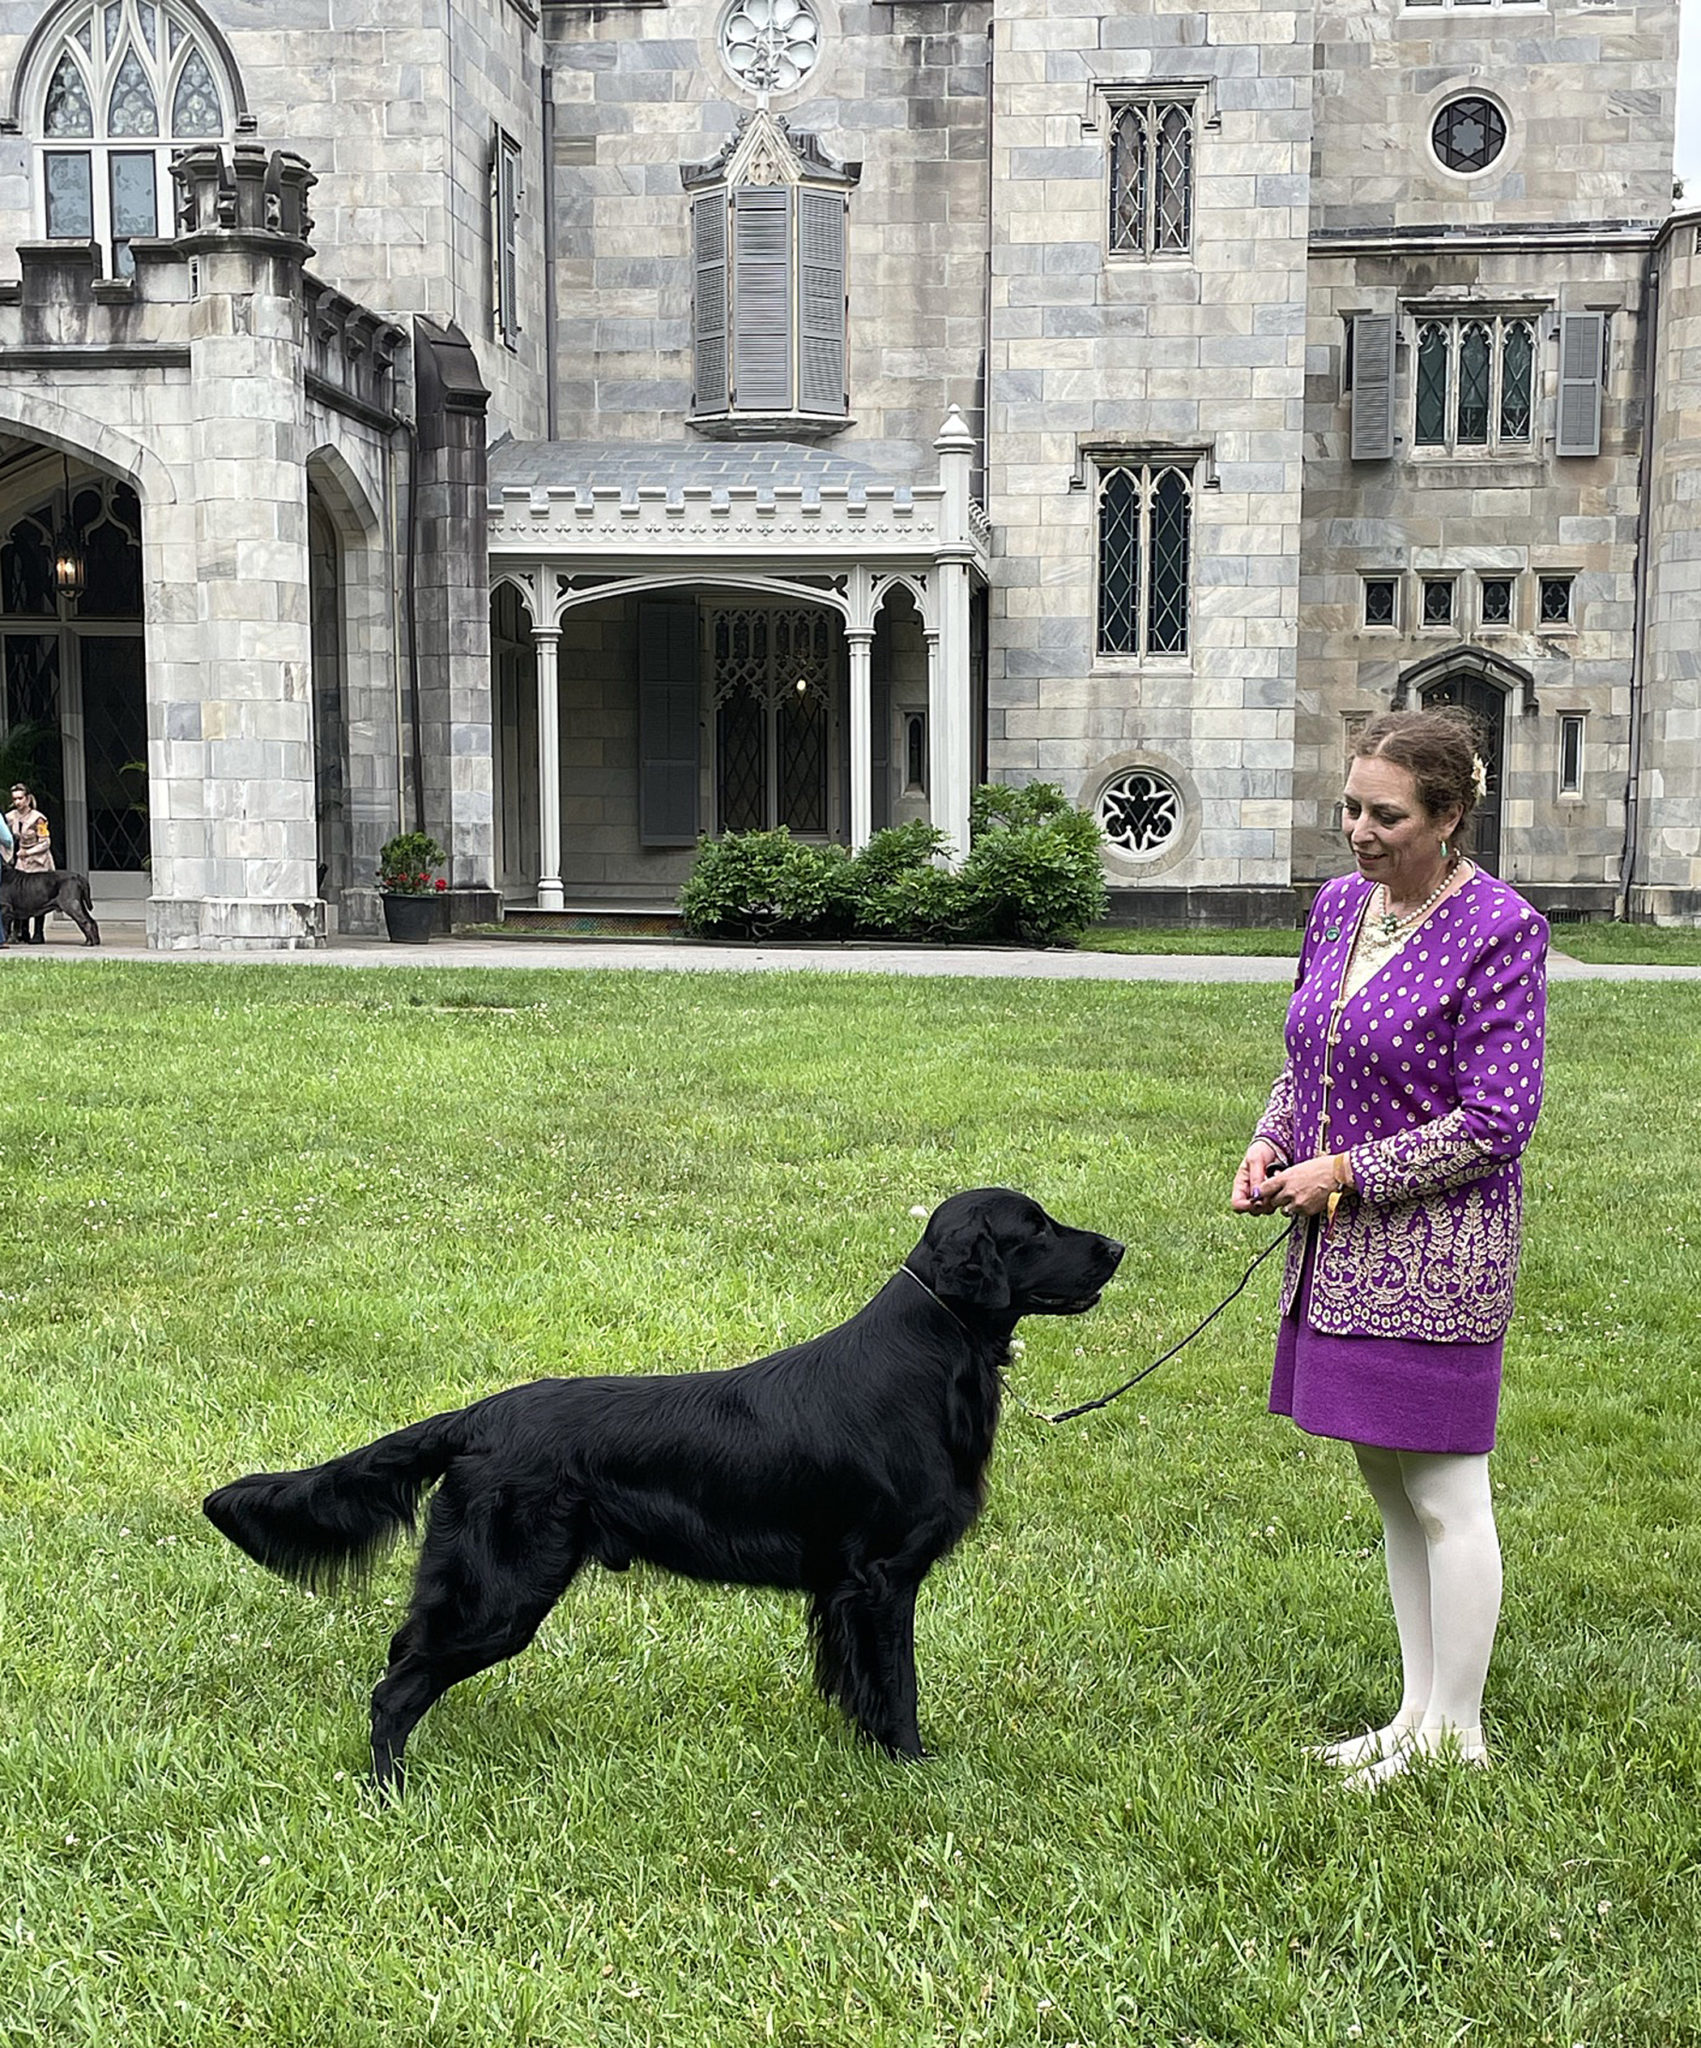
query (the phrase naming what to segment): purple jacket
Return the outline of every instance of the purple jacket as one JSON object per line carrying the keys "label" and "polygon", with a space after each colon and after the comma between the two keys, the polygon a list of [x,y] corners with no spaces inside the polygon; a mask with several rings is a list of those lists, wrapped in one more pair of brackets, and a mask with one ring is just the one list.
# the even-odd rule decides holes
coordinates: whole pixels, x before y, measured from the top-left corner
{"label": "purple jacket", "polygon": [[[1511,1315],[1521,1239],[1522,1191],[1519,1159],[1535,1127],[1542,1096],[1548,926],[1513,890],[1479,869],[1342,1008],[1330,1052],[1330,1025],[1354,939],[1374,885],[1357,873],[1325,883],[1312,908],[1286,1028],[1287,1060],[1256,1131],[1290,1162],[1343,1151],[1349,1157],[1357,1192],[1343,1199],[1332,1226],[1318,1234],[1308,1321],[1320,1333],[1480,1344],[1501,1338]],[[1306,1233],[1296,1233],[1289,1246],[1282,1306],[1290,1310],[1299,1285]]]}

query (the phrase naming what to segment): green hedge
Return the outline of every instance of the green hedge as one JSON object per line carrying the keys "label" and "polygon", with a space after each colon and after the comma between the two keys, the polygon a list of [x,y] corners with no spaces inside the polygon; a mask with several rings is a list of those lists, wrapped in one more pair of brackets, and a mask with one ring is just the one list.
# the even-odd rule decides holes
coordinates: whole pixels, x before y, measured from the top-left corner
{"label": "green hedge", "polygon": [[972,794],[970,855],[955,872],[938,863],[945,835],[922,820],[879,831],[855,857],[842,847],[794,840],[788,830],[734,834],[703,843],[680,897],[686,929],[699,936],[751,939],[868,936],[953,942],[1002,941],[1042,946],[1075,944],[1084,929],[1102,920],[1107,906],[1099,855],[1102,835],[1095,819],[1071,805],[1053,784],[1032,784],[1021,788],[981,787]]}

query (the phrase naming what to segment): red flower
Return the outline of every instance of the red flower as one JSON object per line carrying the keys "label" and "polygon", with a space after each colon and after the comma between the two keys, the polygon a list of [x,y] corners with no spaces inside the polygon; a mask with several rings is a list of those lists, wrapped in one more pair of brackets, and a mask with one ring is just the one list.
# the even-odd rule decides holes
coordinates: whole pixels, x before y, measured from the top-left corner
{"label": "red flower", "polygon": [[437,891],[442,892],[447,890],[448,885],[445,878],[439,877],[434,884]]}

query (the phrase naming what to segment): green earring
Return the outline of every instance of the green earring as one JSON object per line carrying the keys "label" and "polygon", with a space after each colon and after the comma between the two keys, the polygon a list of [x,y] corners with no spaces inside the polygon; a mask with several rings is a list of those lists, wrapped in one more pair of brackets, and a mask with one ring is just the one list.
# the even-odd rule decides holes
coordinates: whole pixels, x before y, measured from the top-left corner
{"label": "green earring", "polygon": [[1448,857],[1448,846],[1446,840],[1442,839],[1440,843],[1440,851],[1441,855],[1444,860]]}

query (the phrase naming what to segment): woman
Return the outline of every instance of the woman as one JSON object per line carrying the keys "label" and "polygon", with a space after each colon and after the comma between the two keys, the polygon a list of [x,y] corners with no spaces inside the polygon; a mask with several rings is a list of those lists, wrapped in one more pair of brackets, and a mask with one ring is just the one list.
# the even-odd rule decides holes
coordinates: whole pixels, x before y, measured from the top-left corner
{"label": "woman", "polygon": [[1536,1122],[1542,1094],[1547,925],[1515,892],[1464,858],[1459,837],[1486,784],[1467,721],[1454,712],[1378,716],[1358,738],[1345,787],[1344,822],[1357,872],[1325,883],[1312,908],[1286,1031],[1288,1058],[1233,1184],[1235,1210],[1293,1216],[1270,1406],[1313,1434],[1348,1440],[1380,1513],[1404,1675],[1400,1706],[1387,1725],[1317,1752],[1367,1788],[1435,1753],[1486,1763],[1480,1704],[1500,1606],[1501,1567],[1487,1472],[1521,1237],[1521,1156]]}
{"label": "woman", "polygon": [[[36,806],[35,798],[26,785],[19,783],[11,787],[11,807],[4,818],[11,835],[13,865],[20,874],[52,872],[54,864],[48,821]],[[31,943],[44,943],[46,913],[37,917],[18,920],[22,938]]]}

